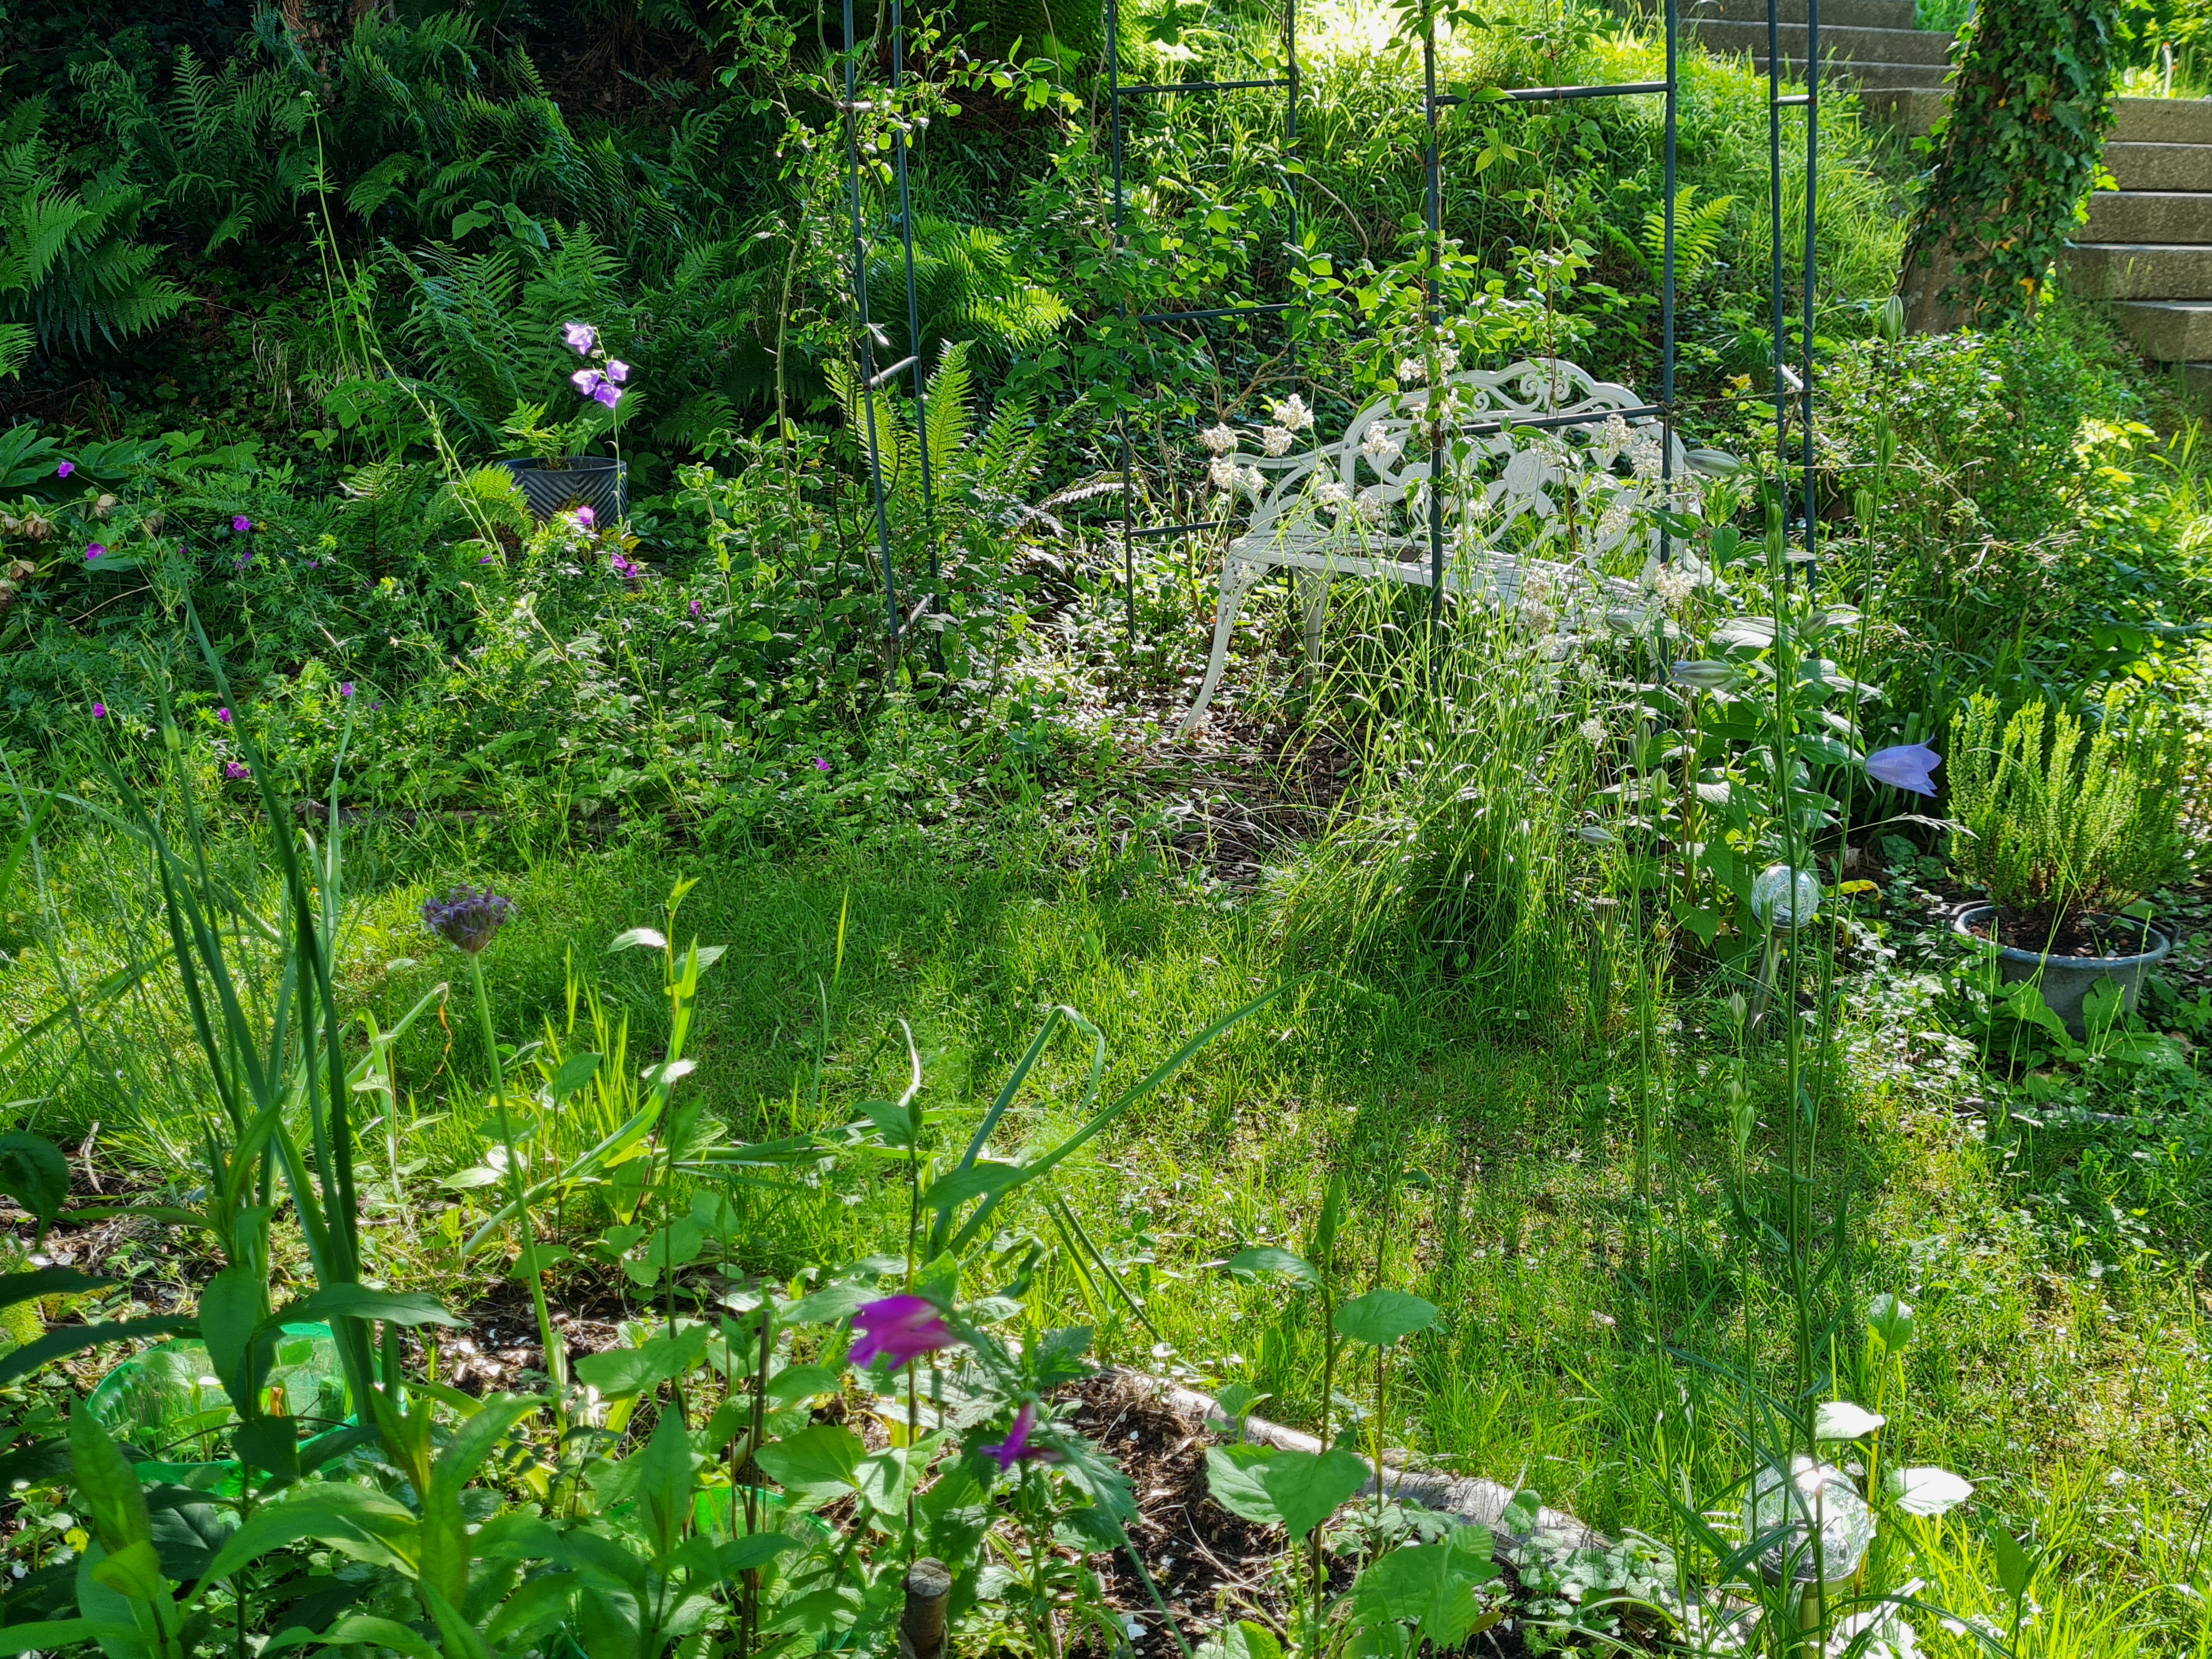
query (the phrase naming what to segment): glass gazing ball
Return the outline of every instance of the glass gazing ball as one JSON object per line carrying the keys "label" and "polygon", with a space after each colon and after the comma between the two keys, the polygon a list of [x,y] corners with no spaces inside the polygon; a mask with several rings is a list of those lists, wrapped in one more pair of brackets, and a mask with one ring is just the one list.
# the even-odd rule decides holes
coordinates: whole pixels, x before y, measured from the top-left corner
{"label": "glass gazing ball", "polygon": [[1776,1582],[1786,1576],[1801,1583],[1820,1579],[1832,1584],[1856,1573],[1874,1539],[1875,1519],[1849,1476],[1833,1466],[1800,1454],[1791,1458],[1789,1479],[1772,1465],[1763,1465],[1755,1474],[1747,1507],[1747,1524],[1753,1538],[1769,1536],[1785,1528],[1759,1559],[1762,1573]]}
{"label": "glass gazing ball", "polygon": [[1817,913],[1821,896],[1820,882],[1811,872],[1799,869],[1793,873],[1788,866],[1776,865],[1769,867],[1754,879],[1750,902],[1755,914],[1775,927],[1785,929],[1809,925]]}

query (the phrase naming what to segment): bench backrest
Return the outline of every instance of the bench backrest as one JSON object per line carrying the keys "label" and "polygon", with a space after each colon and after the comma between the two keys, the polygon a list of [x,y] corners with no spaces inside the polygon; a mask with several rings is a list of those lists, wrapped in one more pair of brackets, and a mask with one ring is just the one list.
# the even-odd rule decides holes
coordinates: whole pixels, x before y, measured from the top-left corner
{"label": "bench backrest", "polygon": [[[1475,545],[1529,557],[1566,538],[1570,513],[1577,521],[1577,562],[1593,569],[1604,556],[1635,540],[1656,555],[1659,533],[1645,509],[1660,506],[1662,425],[1653,416],[1626,422],[1618,412],[1644,406],[1628,386],[1599,380],[1565,359],[1521,361],[1499,370],[1454,372],[1443,382],[1448,422],[1468,453],[1451,471],[1443,510],[1457,549]],[[1255,506],[1241,540],[1309,546],[1356,544],[1372,552],[1425,548],[1427,459],[1408,459],[1408,453],[1425,448],[1432,388],[1425,386],[1381,397],[1359,410],[1337,441],[1279,458],[1237,457],[1258,471],[1264,488],[1240,489]],[[1495,430],[1494,422],[1586,415],[1588,422],[1557,428]],[[1677,482],[1690,478],[1684,447],[1674,439],[1671,474]],[[1679,491],[1678,509],[1696,512],[1696,493],[1686,486]]]}

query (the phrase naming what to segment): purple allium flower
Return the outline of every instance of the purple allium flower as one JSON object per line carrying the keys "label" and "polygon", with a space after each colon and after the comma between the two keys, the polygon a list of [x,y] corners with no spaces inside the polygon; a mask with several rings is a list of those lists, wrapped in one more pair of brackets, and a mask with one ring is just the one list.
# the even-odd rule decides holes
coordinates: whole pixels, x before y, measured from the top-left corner
{"label": "purple allium flower", "polygon": [[579,526],[586,529],[592,529],[596,527],[595,511],[587,504],[577,507],[574,511],[574,518]]}
{"label": "purple allium flower", "polygon": [[1002,1472],[1011,1469],[1016,1462],[1026,1460],[1051,1462],[1056,1455],[1046,1448],[1031,1444],[1030,1440],[1036,1413],[1034,1402],[1025,1401],[1018,1412],[1012,1431],[1004,1442],[981,1447],[982,1452],[994,1460]]}
{"label": "purple allium flower", "polygon": [[106,718],[107,713],[106,706],[103,702],[96,701],[92,707],[93,718],[99,719]]}
{"label": "purple allium flower", "polygon": [[605,375],[598,368],[586,368],[575,372],[569,377],[579,395],[588,398],[595,395],[598,388],[605,383]]}
{"label": "purple allium flower", "polygon": [[1932,775],[1935,768],[1941,764],[1941,757],[1928,744],[1917,744],[1883,748],[1869,756],[1865,763],[1868,775],[1877,781],[1933,798],[1936,793]]}
{"label": "purple allium flower", "polygon": [[434,933],[470,955],[479,953],[516,908],[514,902],[488,888],[477,889],[463,884],[452,889],[441,898],[427,899],[421,908],[427,926]]}
{"label": "purple allium flower", "polygon": [[826,773],[832,769],[831,763],[824,757],[816,757],[811,763],[817,770]]}
{"label": "purple allium flower", "polygon": [[903,1293],[863,1304],[853,1314],[853,1327],[859,1334],[847,1356],[853,1365],[865,1369],[880,1355],[888,1357],[894,1371],[921,1355],[952,1346],[955,1340],[936,1306],[922,1297]]}
{"label": "purple allium flower", "polygon": [[605,365],[606,378],[618,386],[625,384],[630,373],[630,366],[619,359],[610,359]]}
{"label": "purple allium flower", "polygon": [[58,464],[56,470],[56,475],[58,478],[66,479],[75,471],[76,466],[75,462],[65,459]]}
{"label": "purple allium flower", "polygon": [[230,522],[234,533],[242,534],[246,533],[253,528],[252,521],[248,516],[241,514],[234,515]]}
{"label": "purple allium flower", "polygon": [[219,722],[227,726],[232,723],[233,716],[231,709],[227,706],[217,708],[216,716]]}
{"label": "purple allium flower", "polygon": [[563,325],[562,333],[565,343],[580,355],[587,355],[593,349],[597,343],[596,331],[590,325],[580,323],[570,323]]}
{"label": "purple allium flower", "polygon": [[234,759],[225,763],[225,775],[234,781],[246,780],[251,776],[250,769],[243,763]]}
{"label": "purple allium flower", "polygon": [[339,689],[339,695],[344,698],[350,698],[356,695],[356,687],[354,683],[349,680],[341,683]]}
{"label": "purple allium flower", "polygon": [[86,563],[91,563],[95,562],[105,555],[108,550],[104,544],[95,543],[88,545],[85,556]]}

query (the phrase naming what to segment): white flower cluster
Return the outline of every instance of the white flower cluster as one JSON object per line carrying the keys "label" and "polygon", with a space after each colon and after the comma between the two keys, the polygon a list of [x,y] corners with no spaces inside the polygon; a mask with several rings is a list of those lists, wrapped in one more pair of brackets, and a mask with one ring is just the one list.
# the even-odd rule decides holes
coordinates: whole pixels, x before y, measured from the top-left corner
{"label": "white flower cluster", "polygon": [[1332,518],[1336,517],[1352,504],[1352,492],[1340,479],[1331,477],[1322,479],[1313,487],[1312,494],[1318,509]]}
{"label": "white flower cluster", "polygon": [[1290,429],[1282,426],[1271,425],[1264,428],[1261,434],[1263,453],[1271,458],[1279,458],[1288,453],[1293,441],[1293,434]]}
{"label": "white flower cluster", "polygon": [[1601,746],[1607,741],[1607,732],[1604,723],[1595,716],[1583,720],[1577,728],[1578,736],[1585,742],[1594,746]]}
{"label": "white flower cluster", "polygon": [[1234,452],[1238,447],[1238,434],[1224,422],[1201,431],[1200,434],[1200,442],[1210,453],[1218,457]]}
{"label": "white flower cluster", "polygon": [[1663,605],[1671,609],[1681,605],[1693,594],[1698,584],[1697,574],[1681,562],[1660,566],[1650,579],[1652,590]]}
{"label": "white flower cluster", "polygon": [[1595,466],[1601,470],[1609,470],[1617,458],[1630,446],[1632,434],[1625,419],[1618,412],[1607,416],[1599,437],[1591,447],[1590,458]]}
{"label": "white flower cluster", "polygon": [[1623,489],[1613,492],[1596,522],[1593,538],[1601,544],[1608,544],[1627,535],[1633,526],[1638,498],[1634,490]]}
{"label": "white flower cluster", "polygon": [[1394,378],[1402,386],[1413,386],[1425,383],[1427,377],[1425,362],[1420,358],[1409,356],[1399,359]]}
{"label": "white flower cluster", "polygon": [[1310,428],[1314,423],[1314,412],[1296,393],[1273,404],[1273,413],[1282,428],[1294,433]]}
{"label": "white flower cluster", "polygon": [[1370,485],[1359,490],[1353,502],[1353,509],[1360,519],[1370,524],[1379,524],[1388,520],[1389,505],[1378,486]]}
{"label": "white flower cluster", "polygon": [[1632,471],[1638,478],[1647,480],[1657,477],[1662,471],[1663,450],[1658,428],[1647,426],[1634,432],[1626,446],[1626,452]]}
{"label": "white flower cluster", "polygon": [[1379,423],[1370,425],[1360,444],[1360,453],[1379,471],[1394,462],[1403,453],[1404,445],[1402,440],[1393,438]]}
{"label": "white flower cluster", "polygon": [[1208,481],[1214,489],[1224,493],[1233,492],[1237,485],[1238,468],[1225,454],[1216,454],[1208,465]]}

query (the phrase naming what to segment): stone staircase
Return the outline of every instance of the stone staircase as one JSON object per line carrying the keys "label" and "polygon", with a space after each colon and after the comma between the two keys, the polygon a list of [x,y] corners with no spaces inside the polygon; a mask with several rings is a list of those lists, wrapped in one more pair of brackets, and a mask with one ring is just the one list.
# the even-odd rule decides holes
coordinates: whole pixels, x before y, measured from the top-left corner
{"label": "stone staircase", "polygon": [[[2212,100],[2122,98],[2103,159],[2119,187],[2092,196],[2087,222],[2063,262],[2069,292],[2112,302],[2116,321],[2148,360],[2184,366],[2185,377],[2199,391],[2212,391]],[[1894,89],[1863,94],[1869,112],[1916,134],[1926,132],[1941,112],[1946,94],[1936,89]]]}
{"label": "stone staircase", "polygon": [[[1948,75],[1950,33],[1914,27],[1915,0],[1824,0],[1820,8],[1819,49],[1826,75],[1850,78],[1870,88],[1940,88]],[[1766,0],[1678,0],[1686,34],[1714,52],[1747,53],[1759,70],[1767,68],[1768,35]],[[1802,79],[1805,70],[1808,33],[1806,0],[1780,0],[1778,36],[1786,72]]]}

